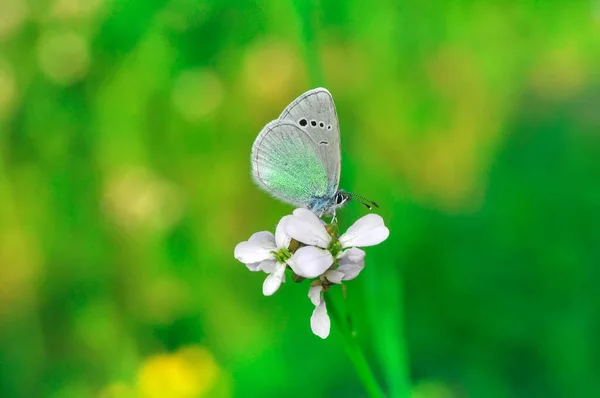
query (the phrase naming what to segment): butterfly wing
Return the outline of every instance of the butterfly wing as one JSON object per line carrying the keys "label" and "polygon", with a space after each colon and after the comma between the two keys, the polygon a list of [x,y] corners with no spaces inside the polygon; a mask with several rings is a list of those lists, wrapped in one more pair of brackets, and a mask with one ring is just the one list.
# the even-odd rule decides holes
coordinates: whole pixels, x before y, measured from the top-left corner
{"label": "butterfly wing", "polygon": [[301,130],[310,137],[314,150],[326,172],[328,184],[327,195],[332,197],[338,190],[341,166],[340,143],[340,132],[338,119],[333,99],[329,91],[323,88],[316,88],[303,94],[286,107],[280,116],[279,120],[291,123]]}
{"label": "butterfly wing", "polygon": [[258,185],[277,198],[296,206],[307,207],[315,197],[326,196],[328,188],[328,175],[319,153],[317,153],[314,140],[303,130],[294,124],[284,120],[275,120],[266,125],[255,140],[252,150],[251,158],[253,178]]}

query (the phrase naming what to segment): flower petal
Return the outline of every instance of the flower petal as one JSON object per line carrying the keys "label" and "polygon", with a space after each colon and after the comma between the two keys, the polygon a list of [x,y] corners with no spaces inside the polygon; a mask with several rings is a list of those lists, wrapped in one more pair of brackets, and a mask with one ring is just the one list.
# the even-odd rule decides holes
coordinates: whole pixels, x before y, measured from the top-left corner
{"label": "flower petal", "polygon": [[276,270],[277,261],[273,259],[268,259],[261,262],[258,267],[258,270],[261,270],[268,274],[274,273]]}
{"label": "flower petal", "polygon": [[[246,265],[249,270],[253,272],[256,272],[262,270],[259,268],[262,263],[262,262],[258,261],[260,262],[251,263],[247,263]],[[264,260],[267,261],[269,260]]]}
{"label": "flower petal", "polygon": [[316,307],[312,314],[310,322],[311,326],[312,332],[323,339],[327,338],[330,332],[330,319],[327,313],[326,307],[325,300],[321,300],[321,302]]}
{"label": "flower petal", "polygon": [[286,266],[285,264],[277,264],[277,267],[274,273],[270,274],[265,280],[263,284],[263,293],[265,296],[269,296],[275,293],[279,288],[284,279]]}
{"label": "flower petal", "polygon": [[269,250],[257,245],[250,242],[240,242],[235,248],[234,253],[234,257],[241,262],[246,264],[259,262],[273,257]]}
{"label": "flower petal", "polygon": [[345,250],[345,255],[340,259],[339,266],[336,270],[344,274],[342,280],[350,280],[356,278],[361,271],[364,267],[364,259],[365,253],[361,250],[356,248],[352,248],[346,251]]}
{"label": "flower petal", "polygon": [[288,261],[288,263],[294,272],[297,275],[307,278],[314,278],[321,275],[332,265],[334,260],[332,256],[328,251],[311,246],[299,248]]}
{"label": "flower petal", "polygon": [[313,304],[313,305],[318,306],[321,301],[321,292],[324,288],[319,284],[317,285],[311,285],[310,289],[309,290],[308,296]]}
{"label": "flower petal", "polygon": [[342,280],[345,275],[344,273],[338,270],[327,270],[325,274],[326,279],[331,283],[340,284]]}
{"label": "flower petal", "polygon": [[305,244],[310,245],[318,246],[323,248],[327,248],[331,240],[331,236],[327,232],[320,219],[308,209],[300,208],[294,211],[292,217],[286,222],[286,232],[294,239]]}
{"label": "flower petal", "polygon": [[285,229],[287,223],[293,216],[289,215],[283,217],[279,222],[276,228],[275,236],[275,240],[277,248],[289,248],[290,244],[291,238],[287,233]]}
{"label": "flower petal", "polygon": [[355,263],[357,263],[364,260],[366,253],[362,250],[358,248],[354,247],[351,248],[343,251],[338,255],[339,260],[340,259],[344,259],[345,257],[346,261],[349,261]]}
{"label": "flower petal", "polygon": [[246,264],[256,263],[273,257],[271,251],[276,250],[275,241],[273,234],[266,231],[262,231],[252,235],[248,241],[242,242],[237,245],[234,250],[234,257],[238,260]]}
{"label": "flower petal", "polygon": [[256,233],[255,233],[250,237],[248,241],[255,244],[262,246],[260,247],[265,247],[272,248],[274,251],[276,248],[274,235],[268,231],[261,231]]}
{"label": "flower petal", "polygon": [[377,245],[385,240],[389,235],[389,229],[385,227],[382,217],[376,214],[368,214],[355,222],[339,239],[340,242],[343,248],[358,246],[360,247]]}

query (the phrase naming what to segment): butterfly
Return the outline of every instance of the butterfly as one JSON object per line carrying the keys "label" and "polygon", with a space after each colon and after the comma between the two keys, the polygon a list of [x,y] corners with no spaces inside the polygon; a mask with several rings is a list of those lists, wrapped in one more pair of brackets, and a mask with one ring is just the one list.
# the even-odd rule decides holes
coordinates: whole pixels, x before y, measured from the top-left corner
{"label": "butterfly", "polygon": [[252,176],[257,185],[273,196],[294,206],[307,208],[320,217],[324,215],[335,217],[336,210],[342,207],[351,199],[355,199],[368,208],[379,207],[376,203],[357,195],[338,189],[341,167],[340,138],[339,124],[333,99],[329,91],[324,88],[316,88],[301,95],[285,108],[278,119],[271,121],[261,130],[252,147],[251,158]]}

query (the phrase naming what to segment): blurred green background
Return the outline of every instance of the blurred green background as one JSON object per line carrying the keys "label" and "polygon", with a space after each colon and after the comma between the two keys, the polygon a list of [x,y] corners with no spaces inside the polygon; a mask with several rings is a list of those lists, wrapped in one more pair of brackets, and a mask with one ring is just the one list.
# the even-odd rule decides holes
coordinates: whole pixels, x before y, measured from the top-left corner
{"label": "blurred green background", "polygon": [[[299,94],[319,84],[330,89],[336,101],[342,135],[342,188],[375,199],[392,234],[385,243],[367,250],[366,269],[348,285],[347,305],[359,340],[386,391],[392,391],[408,367],[414,398],[492,397],[599,397],[600,389],[600,1],[316,1],[0,0],[0,397],[190,398],[195,397],[366,397],[344,350],[338,329],[325,342],[310,332],[308,284],[287,283],[272,298],[261,295],[264,274],[251,273],[233,258],[233,247],[258,230],[273,230],[279,218],[293,210],[260,191],[250,179],[249,152],[257,133]],[[339,215],[342,230],[367,211],[352,202]]]}

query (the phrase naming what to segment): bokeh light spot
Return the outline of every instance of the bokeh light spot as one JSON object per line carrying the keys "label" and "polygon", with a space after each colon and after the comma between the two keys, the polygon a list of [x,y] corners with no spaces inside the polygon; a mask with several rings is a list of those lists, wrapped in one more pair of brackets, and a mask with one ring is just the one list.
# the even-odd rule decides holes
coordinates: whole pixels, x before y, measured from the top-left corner
{"label": "bokeh light spot", "polygon": [[56,0],[52,6],[51,15],[58,19],[78,19],[93,16],[100,9],[103,4],[104,0]]}
{"label": "bokeh light spot", "polygon": [[0,279],[0,319],[4,313],[17,310],[20,311],[25,306],[31,305],[35,299],[35,289],[42,264],[42,255],[35,239],[19,227],[0,229],[0,264],[3,264],[2,275]]}
{"label": "bokeh light spot", "polygon": [[533,89],[544,96],[552,98],[563,98],[574,94],[580,90],[585,84],[588,77],[588,73],[584,56],[574,45],[566,44],[544,54],[534,66],[531,75],[531,84]]}
{"label": "bokeh light spot", "polygon": [[21,27],[27,15],[27,6],[23,0],[2,0],[0,3],[0,41],[7,38]]}
{"label": "bokeh light spot", "polygon": [[189,398],[202,396],[208,392],[215,384],[219,374],[219,368],[209,351],[201,347],[187,347],[173,354],[160,354],[149,357],[143,364],[138,373],[137,382],[138,388],[141,398]]}
{"label": "bokeh light spot", "polygon": [[116,173],[109,180],[105,191],[104,206],[106,213],[120,226],[128,231],[144,228],[149,228],[156,231],[162,231],[169,228],[180,218],[182,210],[182,202],[179,192],[173,184],[155,175],[151,171],[141,167],[133,167]]}
{"label": "bokeh light spot", "polygon": [[290,45],[284,42],[276,41],[260,41],[251,46],[246,55],[244,63],[244,70],[246,90],[253,96],[264,99],[281,100],[286,99],[293,94],[289,91],[294,89],[293,82],[304,78],[302,63],[298,55]]}
{"label": "bokeh light spot", "polygon": [[69,32],[67,33],[49,33],[43,36],[38,44],[38,59],[40,68],[46,77],[55,83],[61,85],[69,85],[77,82],[84,78],[88,71],[90,64],[90,55],[88,41],[78,34]]}
{"label": "bokeh light spot", "polygon": [[194,122],[211,115],[218,109],[222,102],[224,94],[223,86],[220,80],[213,71],[196,69],[198,70],[192,70],[184,71],[176,78],[172,92],[172,99],[173,105],[183,118],[190,122]]}
{"label": "bokeh light spot", "polygon": [[134,389],[124,383],[120,382],[116,382],[109,385],[103,390],[99,393],[99,398],[130,398],[136,396]]}
{"label": "bokeh light spot", "polygon": [[370,67],[369,62],[375,62],[371,59],[368,59],[360,43],[352,42],[345,43],[334,40],[326,40],[320,53],[323,60],[322,64],[324,76],[331,87],[330,90],[335,87],[336,92],[345,91],[360,91],[364,89],[368,86],[370,75]]}

